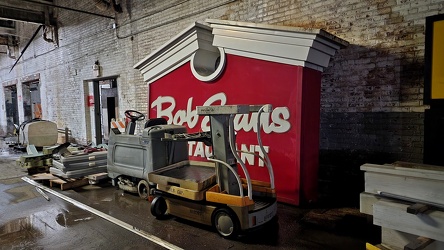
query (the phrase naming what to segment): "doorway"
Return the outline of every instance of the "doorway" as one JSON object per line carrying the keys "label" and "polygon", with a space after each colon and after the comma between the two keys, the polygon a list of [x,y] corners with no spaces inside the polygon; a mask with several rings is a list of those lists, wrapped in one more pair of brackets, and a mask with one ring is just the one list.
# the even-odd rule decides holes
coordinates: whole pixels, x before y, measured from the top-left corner
{"label": "doorway", "polygon": [[15,128],[14,124],[19,125],[18,103],[17,98],[17,89],[16,85],[10,85],[12,86],[7,86],[4,88],[5,98],[6,115],[7,127],[7,131],[6,129],[7,134],[13,134]]}
{"label": "doorway", "polygon": [[96,145],[108,142],[109,138],[110,125],[112,120],[118,118],[118,102],[117,79],[115,78],[93,81],[93,88],[94,110],[95,110],[93,119],[94,123],[95,139]]}
{"label": "doorway", "polygon": [[41,100],[40,94],[39,81],[34,81],[30,82],[27,82],[23,83],[22,87],[23,97],[24,117],[24,121],[28,121],[34,119],[41,119],[42,117]]}
{"label": "doorway", "polygon": [[444,166],[444,158],[442,155],[444,151],[444,147],[443,143],[444,139],[444,106],[440,106],[436,105],[431,107],[430,109],[425,110],[424,131],[424,157],[423,162],[426,164]]}

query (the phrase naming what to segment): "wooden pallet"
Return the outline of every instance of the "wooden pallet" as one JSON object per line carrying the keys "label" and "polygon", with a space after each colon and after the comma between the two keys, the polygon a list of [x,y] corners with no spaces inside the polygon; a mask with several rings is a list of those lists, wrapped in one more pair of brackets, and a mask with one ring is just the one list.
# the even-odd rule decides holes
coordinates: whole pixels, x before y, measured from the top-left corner
{"label": "wooden pallet", "polygon": [[42,183],[44,185],[49,186],[50,182],[48,182],[52,179],[55,179],[59,177],[53,176],[53,175],[49,173],[37,173],[39,174],[34,174],[32,175],[32,179],[37,182]]}
{"label": "wooden pallet", "polygon": [[58,177],[51,175],[53,174],[47,173],[38,173],[40,174],[36,174],[32,175],[32,179],[35,181],[48,180],[58,178]]}
{"label": "wooden pallet", "polygon": [[74,188],[83,186],[88,184],[88,178],[74,179],[71,178],[67,179],[63,179],[48,173],[39,173],[41,174],[37,174],[33,175],[33,180],[40,182],[45,185],[49,185],[51,187],[60,187],[61,191],[66,190]]}
{"label": "wooden pallet", "polygon": [[95,174],[92,174],[87,176],[87,178],[89,182],[89,184],[94,185],[94,184],[98,184],[100,181],[108,179],[108,173],[99,173]]}
{"label": "wooden pallet", "polygon": [[84,186],[89,184],[87,178],[75,179],[64,179],[56,178],[58,179],[54,179],[50,180],[50,187],[60,186],[61,191],[83,186]]}

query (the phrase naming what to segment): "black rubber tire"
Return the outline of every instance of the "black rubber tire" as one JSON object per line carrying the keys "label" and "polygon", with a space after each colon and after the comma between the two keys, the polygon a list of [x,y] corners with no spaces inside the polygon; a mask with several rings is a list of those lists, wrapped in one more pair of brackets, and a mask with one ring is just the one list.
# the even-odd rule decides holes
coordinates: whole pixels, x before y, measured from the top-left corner
{"label": "black rubber tire", "polygon": [[164,198],[159,196],[157,197],[155,197],[151,203],[151,207],[150,210],[152,215],[158,219],[164,219],[167,215],[167,204]]}
{"label": "black rubber tire", "polygon": [[148,182],[144,180],[140,180],[138,183],[138,193],[141,198],[146,200],[147,198],[148,200],[149,192],[149,186]]}
{"label": "black rubber tire", "polygon": [[220,208],[216,210],[215,210],[212,217],[212,222],[213,226],[218,233],[220,235],[225,238],[234,238],[238,236],[240,228],[239,221],[235,213],[231,210],[227,208]]}

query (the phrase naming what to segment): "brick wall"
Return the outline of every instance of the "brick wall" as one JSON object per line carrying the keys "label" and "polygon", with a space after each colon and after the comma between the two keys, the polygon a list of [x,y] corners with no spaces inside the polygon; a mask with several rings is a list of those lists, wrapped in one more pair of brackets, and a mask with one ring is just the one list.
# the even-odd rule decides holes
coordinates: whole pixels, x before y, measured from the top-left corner
{"label": "brick wall", "polygon": [[[13,60],[0,54],[0,83],[11,81],[35,73],[40,73],[41,79],[43,118],[56,121],[59,127],[68,126],[79,143],[90,141],[87,113],[91,111],[85,104],[88,86],[85,80],[94,78],[91,67],[97,59],[102,67],[102,76],[118,75],[118,91],[122,113],[126,109],[147,110],[147,87],[138,71],[133,69],[133,65],[193,22],[211,18],[323,29],[350,42],[350,46],[339,51],[323,74],[321,104],[321,164],[335,161],[335,155],[345,154],[352,158],[359,159],[353,167],[357,172],[361,161],[373,161],[375,153],[381,153],[378,161],[385,162],[396,160],[421,162],[423,151],[423,116],[425,107],[423,103],[424,34],[425,17],[443,13],[444,0],[379,0],[369,1],[349,0],[345,1],[249,0],[166,0],[162,1],[148,0],[121,1],[124,12],[120,14],[99,10],[88,0],[70,1],[70,7],[116,17],[116,20],[58,9],[56,13],[59,23],[59,47],[44,41],[40,36],[35,39],[13,71],[9,73]],[[18,28],[24,37],[29,37],[37,26],[22,23]],[[5,119],[3,111],[0,120],[1,133],[5,131]],[[28,40],[21,38],[20,51]],[[56,1],[61,5],[67,4],[63,1]]]}

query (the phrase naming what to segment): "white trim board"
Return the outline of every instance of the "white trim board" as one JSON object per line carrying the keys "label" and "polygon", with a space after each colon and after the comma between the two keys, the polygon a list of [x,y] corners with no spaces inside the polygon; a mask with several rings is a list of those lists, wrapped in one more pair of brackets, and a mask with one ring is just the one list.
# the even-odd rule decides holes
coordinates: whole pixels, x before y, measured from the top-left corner
{"label": "white trim board", "polygon": [[290,26],[282,26],[266,24],[235,21],[210,19],[207,19],[206,22],[212,25],[218,25],[228,27],[232,27],[231,29],[235,29],[234,27],[243,27],[246,29],[250,28],[255,30],[259,33],[274,33],[278,35],[285,34],[292,36],[300,36],[294,34],[304,34],[306,33],[319,35],[342,47],[348,46],[349,44],[348,42],[325,31],[326,30],[311,28],[296,27]]}
{"label": "white trim board", "polygon": [[209,23],[213,29],[214,38],[213,45],[224,48],[227,53],[234,51],[236,55],[246,56],[257,59],[300,66],[308,67],[322,72],[329,64],[330,59],[340,47],[348,45],[348,43],[322,30],[316,29],[306,29],[294,27],[279,26],[263,24],[215,20],[210,19],[205,21]]}
{"label": "white trim board", "polygon": [[379,191],[399,196],[403,196],[408,198],[432,202],[438,204],[444,205],[444,181],[421,178],[399,175],[394,175],[382,173],[367,172],[364,174],[365,180],[365,192],[369,193],[378,194]]}
{"label": "white trim board", "polygon": [[[411,242],[415,241],[419,236],[407,233],[397,230],[386,228],[383,227],[382,229],[381,236],[382,234],[381,240],[381,244],[386,247],[388,247],[391,249],[398,249],[402,250],[405,246]],[[426,247],[422,249],[424,250],[440,250],[444,249],[444,242],[442,241],[435,241]]]}
{"label": "white trim board", "polygon": [[440,241],[444,241],[444,212],[435,210],[431,210],[416,215],[405,212],[410,205],[408,204],[391,201],[377,201],[373,207],[373,223],[376,225],[417,235]]}
{"label": "white trim board", "polygon": [[189,61],[198,50],[218,51],[222,50],[226,53],[255,59],[311,68],[322,72],[329,64],[330,58],[335,54],[337,50],[348,45],[347,42],[323,30],[250,23],[208,19],[209,26],[196,22],[177,35],[172,38],[155,51],[134,65],[134,69],[139,69],[145,80],[149,84],[168,74]]}
{"label": "white trim board", "polygon": [[364,192],[360,193],[360,212],[365,214],[372,215],[373,215],[373,204],[379,201],[380,200],[384,200],[384,198],[382,198],[373,194]]}
{"label": "white trim board", "polygon": [[207,49],[212,46],[213,36],[209,27],[199,23],[195,23],[176,36],[171,39],[165,44],[155,51],[143,59],[134,66],[135,69],[139,69],[144,78],[144,81],[151,83],[176,69],[191,60],[191,58],[196,51],[201,48],[203,49]]}
{"label": "white trim board", "polygon": [[400,167],[396,165],[382,165],[372,164],[366,163],[361,166],[360,169],[367,172],[371,172],[387,174],[405,176],[412,177],[429,179],[434,180],[439,180],[444,181],[444,167],[440,170],[435,168],[433,169],[424,169],[414,168]]}

